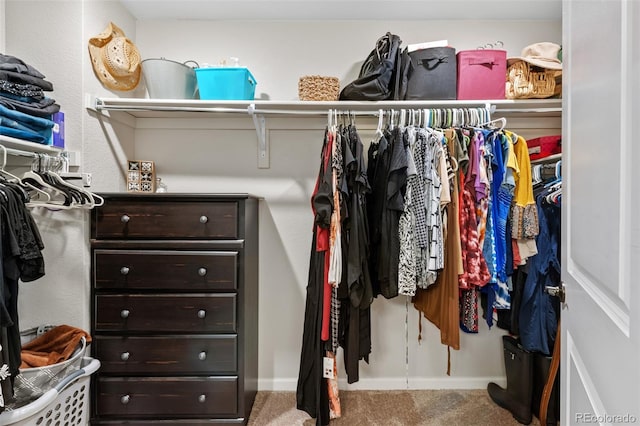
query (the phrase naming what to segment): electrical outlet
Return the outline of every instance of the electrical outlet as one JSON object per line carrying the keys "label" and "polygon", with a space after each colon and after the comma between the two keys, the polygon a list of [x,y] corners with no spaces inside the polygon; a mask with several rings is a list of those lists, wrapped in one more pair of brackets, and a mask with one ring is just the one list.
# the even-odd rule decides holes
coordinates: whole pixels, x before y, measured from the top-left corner
{"label": "electrical outlet", "polygon": [[92,177],[91,173],[82,173],[82,183],[84,187],[91,187]]}

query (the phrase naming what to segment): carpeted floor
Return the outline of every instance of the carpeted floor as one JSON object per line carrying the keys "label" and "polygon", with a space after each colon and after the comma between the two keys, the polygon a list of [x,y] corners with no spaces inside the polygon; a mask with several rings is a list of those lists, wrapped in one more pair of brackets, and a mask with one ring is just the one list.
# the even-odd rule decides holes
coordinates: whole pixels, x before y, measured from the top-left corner
{"label": "carpeted floor", "polygon": [[[401,391],[359,391],[341,391],[339,395],[342,412],[342,417],[331,421],[331,425],[368,426],[433,426],[439,425],[454,426],[491,426],[520,425],[509,412],[493,403],[485,390],[423,390]],[[306,413],[296,409],[295,392],[272,392],[260,391],[257,396],[248,424],[250,426],[293,426],[297,425],[314,426],[316,421]],[[531,425],[539,425],[538,419],[534,416]]]}

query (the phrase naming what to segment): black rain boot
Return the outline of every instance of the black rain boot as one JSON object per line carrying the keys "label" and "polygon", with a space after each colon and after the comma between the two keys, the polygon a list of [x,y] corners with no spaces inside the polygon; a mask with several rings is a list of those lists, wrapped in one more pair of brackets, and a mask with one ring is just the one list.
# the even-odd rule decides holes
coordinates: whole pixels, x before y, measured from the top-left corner
{"label": "black rain boot", "polygon": [[507,388],[505,389],[492,382],[488,384],[487,389],[490,397],[495,403],[511,412],[513,416],[519,423],[527,425],[531,423],[532,419],[531,405],[532,403],[532,379],[533,369],[532,354],[519,346],[517,341],[513,336],[505,335],[503,338],[503,346],[507,383]]}

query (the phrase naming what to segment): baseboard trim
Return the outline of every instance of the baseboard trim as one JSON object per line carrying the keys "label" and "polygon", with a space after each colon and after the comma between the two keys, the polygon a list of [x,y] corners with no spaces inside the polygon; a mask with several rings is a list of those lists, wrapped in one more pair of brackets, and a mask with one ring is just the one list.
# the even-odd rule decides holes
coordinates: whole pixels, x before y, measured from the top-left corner
{"label": "baseboard trim", "polygon": [[[407,389],[418,390],[459,389],[486,389],[488,383],[494,382],[503,387],[507,386],[505,377],[491,377],[439,378],[413,377],[408,380],[404,377],[397,378],[389,378],[379,379],[373,378],[363,379],[353,384],[348,384],[346,379],[339,379],[339,389],[344,390],[403,390]],[[265,391],[295,391],[297,386],[297,379],[258,379],[258,390]]]}

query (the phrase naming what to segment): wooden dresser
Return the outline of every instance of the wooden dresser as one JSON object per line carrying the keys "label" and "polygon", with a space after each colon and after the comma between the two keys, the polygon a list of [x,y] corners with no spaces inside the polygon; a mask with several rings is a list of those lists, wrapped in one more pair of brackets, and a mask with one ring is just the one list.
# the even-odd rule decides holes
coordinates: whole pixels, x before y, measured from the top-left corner
{"label": "wooden dresser", "polygon": [[92,331],[92,355],[101,361],[101,367],[92,383],[92,424],[115,424],[148,425],[152,424],[215,425],[246,424],[256,395],[258,370],[258,199],[245,194],[113,194],[102,194],[106,204],[93,210],[91,223]]}

